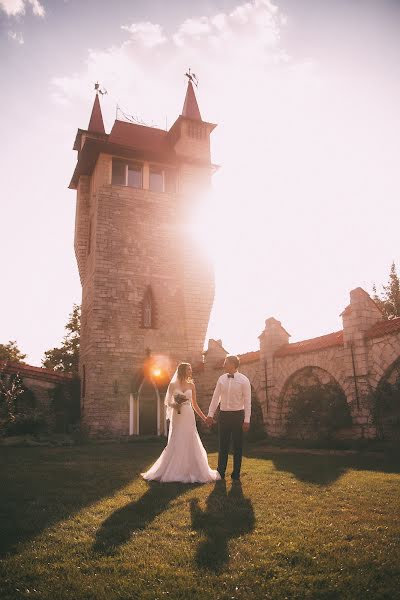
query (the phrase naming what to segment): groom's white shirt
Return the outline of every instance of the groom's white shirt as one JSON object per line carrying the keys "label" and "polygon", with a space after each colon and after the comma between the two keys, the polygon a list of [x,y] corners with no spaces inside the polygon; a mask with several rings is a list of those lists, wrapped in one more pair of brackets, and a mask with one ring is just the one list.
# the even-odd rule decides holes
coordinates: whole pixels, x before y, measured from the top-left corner
{"label": "groom's white shirt", "polygon": [[251,386],[248,378],[243,374],[236,371],[233,378],[229,377],[225,374],[219,377],[216,386],[208,412],[208,416],[213,417],[219,403],[221,411],[229,411],[244,410],[244,422],[250,422],[251,410]]}

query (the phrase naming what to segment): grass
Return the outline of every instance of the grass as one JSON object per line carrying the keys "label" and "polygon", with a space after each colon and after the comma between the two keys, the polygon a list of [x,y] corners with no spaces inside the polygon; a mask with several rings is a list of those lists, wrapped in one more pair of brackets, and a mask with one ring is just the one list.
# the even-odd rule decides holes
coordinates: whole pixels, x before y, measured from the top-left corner
{"label": "grass", "polygon": [[[395,457],[354,453],[337,454],[284,451],[259,444],[248,445],[242,468],[242,484],[221,483],[204,485],[148,484],[138,475],[158,457],[162,446],[159,442],[129,444],[103,444],[66,447],[1,447],[0,552],[0,597],[4,600],[31,598],[47,600],[118,599],[199,599],[232,600],[237,598],[294,599],[400,599],[400,466]],[[211,452],[210,464],[216,466],[216,452]]]}

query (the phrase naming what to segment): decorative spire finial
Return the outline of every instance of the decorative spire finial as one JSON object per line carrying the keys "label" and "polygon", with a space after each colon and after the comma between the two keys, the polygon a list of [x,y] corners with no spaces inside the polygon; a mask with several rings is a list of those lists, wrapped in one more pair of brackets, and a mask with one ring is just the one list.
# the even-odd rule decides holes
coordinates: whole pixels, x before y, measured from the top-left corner
{"label": "decorative spire finial", "polygon": [[188,79],[191,82],[197,87],[198,87],[198,80],[197,76],[193,73],[191,73],[191,69],[189,66],[188,72],[184,74]]}
{"label": "decorative spire finial", "polygon": [[107,90],[105,88],[101,88],[99,83],[97,82],[94,84],[94,88],[96,92],[96,94],[106,95],[107,94]]}
{"label": "decorative spire finial", "polygon": [[202,121],[200,112],[193,87],[193,83],[197,88],[198,84],[198,79],[196,75],[192,73],[190,67],[188,71],[185,75],[188,79],[187,91],[183,108],[182,112],[182,116]]}

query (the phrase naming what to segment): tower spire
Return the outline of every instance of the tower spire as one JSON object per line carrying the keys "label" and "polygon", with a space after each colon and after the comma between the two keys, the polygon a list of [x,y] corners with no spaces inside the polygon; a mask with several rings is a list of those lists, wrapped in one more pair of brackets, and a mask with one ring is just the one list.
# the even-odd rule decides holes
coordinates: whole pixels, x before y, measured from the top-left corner
{"label": "tower spire", "polygon": [[89,123],[88,127],[88,131],[99,133],[105,133],[104,123],[103,120],[101,108],[98,93],[98,89],[96,86],[96,94]]}
{"label": "tower spire", "polygon": [[193,81],[197,85],[197,79],[194,73],[191,73],[190,68],[187,74],[186,72],[186,77],[188,77],[188,83],[184,105],[182,111],[182,116],[187,117],[193,119],[202,120],[200,112],[195,94],[193,87]]}

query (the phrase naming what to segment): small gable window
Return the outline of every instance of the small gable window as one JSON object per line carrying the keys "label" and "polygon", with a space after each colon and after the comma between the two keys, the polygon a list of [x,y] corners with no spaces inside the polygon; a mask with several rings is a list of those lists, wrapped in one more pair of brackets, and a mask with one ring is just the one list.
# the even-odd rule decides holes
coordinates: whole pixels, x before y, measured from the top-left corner
{"label": "small gable window", "polygon": [[143,298],[142,305],[142,327],[147,328],[155,328],[155,320],[156,322],[155,313],[155,306],[153,294],[150,285],[146,290]]}

